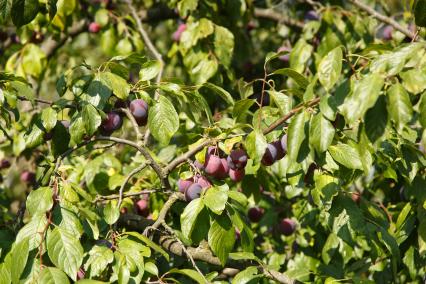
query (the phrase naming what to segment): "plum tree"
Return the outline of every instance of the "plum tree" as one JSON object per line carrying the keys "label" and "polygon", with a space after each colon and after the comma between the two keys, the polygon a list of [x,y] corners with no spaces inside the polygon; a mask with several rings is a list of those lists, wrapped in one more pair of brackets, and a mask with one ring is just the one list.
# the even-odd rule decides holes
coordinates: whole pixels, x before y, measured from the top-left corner
{"label": "plum tree", "polygon": [[277,160],[278,154],[278,150],[275,145],[270,143],[271,144],[268,144],[264,154],[262,158],[261,163],[266,166],[270,166],[271,165]]}
{"label": "plum tree", "polygon": [[246,166],[248,159],[247,153],[242,149],[235,149],[237,150],[232,150],[230,154],[227,158],[227,160],[229,168],[234,170],[237,169],[242,169]]}
{"label": "plum tree", "polygon": [[121,127],[123,122],[123,121],[120,115],[115,112],[109,112],[106,117],[102,122],[101,128],[104,133],[109,134],[110,134]]}
{"label": "plum tree", "polygon": [[93,22],[89,24],[89,28],[88,29],[90,33],[98,33],[100,31],[101,27],[99,23]]}
{"label": "plum tree", "polygon": [[253,207],[248,210],[248,217],[251,222],[255,223],[259,222],[262,218],[264,214],[264,209],[260,207]]}
{"label": "plum tree", "polygon": [[185,199],[189,202],[200,197],[202,192],[203,188],[200,184],[196,183],[194,183],[190,186],[189,186],[185,192]]}
{"label": "plum tree", "polygon": [[229,173],[228,173],[231,180],[235,182],[239,182],[240,181],[244,178],[245,174],[245,170],[243,169],[229,169]]}
{"label": "plum tree", "polygon": [[185,179],[179,179],[177,183],[178,189],[181,193],[184,193],[188,187],[192,185],[194,183],[194,179],[192,176],[191,178]]}
{"label": "plum tree", "polygon": [[279,224],[279,230],[283,235],[288,236],[292,235],[295,232],[296,228],[296,222],[291,219],[287,218],[285,218],[281,220]]}
{"label": "plum tree", "polygon": [[36,180],[36,176],[35,173],[31,171],[26,170],[21,173],[20,178],[21,181],[26,184],[31,185],[35,184]]}
{"label": "plum tree", "polygon": [[0,162],[0,170],[3,169],[9,168],[11,165],[12,164],[8,161],[10,160],[2,159]]}
{"label": "plum tree", "polygon": [[150,212],[149,207],[149,201],[145,199],[139,199],[135,204],[135,209],[136,213],[144,217],[146,217],[148,216]]}
{"label": "plum tree", "polygon": [[140,99],[137,99],[130,102],[130,111],[135,119],[139,126],[143,126],[146,125],[148,117],[148,105],[144,100]]}

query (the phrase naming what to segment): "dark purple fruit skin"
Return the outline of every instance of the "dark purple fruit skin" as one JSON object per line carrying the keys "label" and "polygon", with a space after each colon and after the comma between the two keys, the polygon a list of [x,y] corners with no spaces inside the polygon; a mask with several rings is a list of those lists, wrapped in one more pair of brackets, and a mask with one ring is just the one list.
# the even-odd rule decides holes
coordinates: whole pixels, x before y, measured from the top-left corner
{"label": "dark purple fruit skin", "polygon": [[20,180],[25,183],[30,185],[35,184],[36,180],[36,176],[34,172],[28,171],[23,171],[20,176]]}
{"label": "dark purple fruit skin", "polygon": [[179,191],[179,192],[183,193],[194,183],[194,179],[192,177],[184,180],[180,179],[179,179],[177,183],[177,184]]}
{"label": "dark purple fruit skin", "polygon": [[193,183],[190,187],[189,186],[185,192],[185,197],[186,201],[190,202],[191,201],[200,197],[201,195],[202,190],[203,190],[201,185],[197,183]]}
{"label": "dark purple fruit skin", "polygon": [[202,164],[197,160],[194,161],[194,166],[199,170],[204,170],[204,165]]}
{"label": "dark purple fruit skin", "polygon": [[98,33],[100,31],[101,27],[98,23],[94,22],[93,22],[89,24],[89,32],[94,33]]}
{"label": "dark purple fruit skin", "polygon": [[295,231],[296,227],[296,223],[292,220],[288,218],[283,218],[285,219],[282,219],[279,225],[279,230],[283,235],[288,236],[292,235]]}
{"label": "dark purple fruit skin", "polygon": [[210,175],[214,175],[218,172],[220,167],[221,167],[221,160],[219,156],[213,155],[208,155],[206,158],[204,166],[205,170],[206,173]]}
{"label": "dark purple fruit skin", "polygon": [[132,114],[139,126],[143,126],[147,124],[148,114],[148,105],[144,100],[140,99],[136,99],[131,102],[129,107]]}
{"label": "dark purple fruit skin", "polygon": [[3,169],[9,168],[11,165],[11,164],[8,160],[4,159],[2,161],[1,159],[0,166],[0,170]]}
{"label": "dark purple fruit skin", "polygon": [[150,212],[149,211],[149,205],[148,201],[144,199],[141,199],[135,203],[135,209],[137,213],[138,214],[144,217],[146,217],[148,216]]}
{"label": "dark purple fruit skin", "polygon": [[259,207],[253,207],[249,209],[248,213],[248,217],[251,222],[256,223],[260,221],[264,214],[264,209]]}
{"label": "dark purple fruit skin", "polygon": [[280,160],[284,157],[286,153],[283,148],[280,140],[278,140],[273,142],[270,144],[274,145],[277,150],[277,156],[275,160]]}
{"label": "dark purple fruit skin", "polygon": [[277,52],[282,52],[286,51],[289,53],[279,56],[279,58],[280,60],[286,63],[288,63],[290,58],[290,53],[292,49],[291,47],[286,46],[282,46],[278,48]]}
{"label": "dark purple fruit skin", "polygon": [[304,17],[305,21],[315,21],[319,20],[319,16],[318,15],[314,10],[311,10],[307,12]]}
{"label": "dark purple fruit skin", "polygon": [[202,186],[203,189],[206,189],[211,187],[212,185],[212,183],[205,177],[201,175],[197,175],[195,178],[196,183],[197,183]]}
{"label": "dark purple fruit skin", "polygon": [[107,116],[103,121],[101,126],[103,130],[107,133],[111,133],[116,130],[120,128],[122,125],[122,119],[119,114],[118,114],[114,112],[109,112],[107,115]]}
{"label": "dark purple fruit skin", "polygon": [[237,169],[244,169],[247,163],[248,157],[245,151],[241,149],[237,149],[232,151],[231,151],[230,155],[227,158],[227,160],[229,168],[234,170]]}
{"label": "dark purple fruit skin", "polygon": [[229,176],[232,181],[237,182],[241,181],[244,177],[245,175],[245,170],[243,169],[234,169],[236,170],[230,169],[229,172]]}
{"label": "dark purple fruit skin", "polygon": [[262,158],[261,163],[266,166],[270,166],[271,165],[275,162],[278,155],[278,151],[276,148],[273,144],[268,144],[267,148]]}
{"label": "dark purple fruit skin", "polygon": [[384,27],[382,32],[382,36],[384,40],[390,40],[394,37],[392,35],[393,31],[393,27],[389,25],[388,25]]}

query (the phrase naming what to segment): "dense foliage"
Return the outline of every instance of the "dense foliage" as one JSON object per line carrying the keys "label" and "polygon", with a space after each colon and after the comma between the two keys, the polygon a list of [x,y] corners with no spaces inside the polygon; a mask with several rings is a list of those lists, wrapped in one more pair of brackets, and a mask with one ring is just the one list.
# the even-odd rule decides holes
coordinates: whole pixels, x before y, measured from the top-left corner
{"label": "dense foliage", "polygon": [[426,45],[422,27],[426,25],[426,1],[294,0],[271,1],[215,0],[130,1],[100,0],[0,0],[0,264],[0,283],[192,283],[289,283],[300,282],[395,283],[421,283],[426,275]]}

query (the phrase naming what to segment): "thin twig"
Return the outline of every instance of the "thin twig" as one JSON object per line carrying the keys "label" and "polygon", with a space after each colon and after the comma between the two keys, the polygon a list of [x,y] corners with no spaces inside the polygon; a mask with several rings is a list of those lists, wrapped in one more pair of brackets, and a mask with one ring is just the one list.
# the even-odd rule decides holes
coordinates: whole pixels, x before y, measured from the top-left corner
{"label": "thin twig", "polygon": [[176,241],[180,244],[183,251],[191,262],[192,264],[192,265],[203,278],[206,283],[209,283],[209,281],[207,280],[202,272],[196,264],[194,259],[190,253],[188,251],[185,246],[182,242],[176,235],[173,229],[167,225],[167,223],[163,220],[161,224],[163,224],[162,225],[168,233],[175,237]]}
{"label": "thin twig", "polygon": [[381,14],[371,7],[364,3],[358,0],[349,0],[353,5],[357,7],[366,12],[378,20],[391,26],[405,35],[411,39],[412,39],[417,42],[416,35],[411,32],[408,28],[402,26],[397,22],[393,19],[382,14]]}
{"label": "thin twig", "polygon": [[[165,64],[162,58],[162,56],[158,51],[155,46],[152,42],[148,34],[144,28],[141,20],[135,8],[132,3],[132,0],[123,0],[127,4],[133,17],[137,24],[138,30],[142,37],[145,44],[154,57],[160,64],[160,68],[156,78],[156,84],[157,86],[155,94],[154,99],[157,100],[159,96],[158,87],[160,84]],[[147,145],[150,133],[149,127],[145,132],[143,143]]]}
{"label": "thin twig", "polygon": [[130,179],[135,175],[144,169],[147,165],[148,164],[144,163],[142,164],[131,171],[127,176],[123,182],[120,188],[119,193],[118,203],[117,207],[120,209],[122,203],[123,197],[123,192],[125,187]]}
{"label": "thin twig", "polygon": [[174,203],[179,200],[184,200],[184,196],[183,194],[179,192],[174,192],[176,193],[172,194],[160,210],[159,215],[156,221],[150,226],[146,228],[145,229],[143,233],[147,237],[150,231],[158,229],[161,225],[162,223],[165,219],[168,212]]}
{"label": "thin twig", "polygon": [[136,139],[137,137],[138,144],[143,141],[143,136],[139,129],[139,126],[137,122],[134,117],[129,110],[130,109],[124,108],[120,108],[119,111],[124,113],[127,116],[131,123],[136,134]]}
{"label": "thin twig", "polygon": [[320,98],[318,97],[310,101],[305,105],[302,105],[291,110],[285,115],[274,122],[267,128],[264,131],[263,129],[263,134],[265,134],[265,135],[271,132],[276,128],[281,125],[286,121],[299,112],[307,107],[311,107],[316,105],[320,102]]}
{"label": "thin twig", "polygon": [[[144,190],[137,192],[123,193],[122,196],[124,198],[129,197],[133,197],[140,196],[146,194],[161,192],[162,193],[170,194],[173,192],[168,192],[161,189],[153,189],[151,190],[147,189],[149,190]],[[103,196],[101,195],[97,196],[93,202],[95,203],[107,200],[112,200],[121,198],[120,197],[120,195],[116,194],[112,195]]]}
{"label": "thin twig", "polygon": [[258,18],[264,18],[279,22],[285,24],[285,25],[294,27],[299,29],[303,29],[304,25],[303,23],[288,17],[282,14],[271,9],[254,8],[254,16]]}

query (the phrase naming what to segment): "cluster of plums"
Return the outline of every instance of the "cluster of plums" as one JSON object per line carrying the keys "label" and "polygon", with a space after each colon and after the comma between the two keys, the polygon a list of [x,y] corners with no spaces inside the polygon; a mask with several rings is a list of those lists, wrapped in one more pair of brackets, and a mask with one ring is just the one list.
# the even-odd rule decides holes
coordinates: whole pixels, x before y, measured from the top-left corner
{"label": "cluster of plums", "polygon": [[[148,104],[144,100],[140,99],[136,99],[131,101],[129,105],[129,109],[132,115],[139,126],[143,126],[147,124],[148,114]],[[117,130],[122,126],[123,121],[121,116],[116,112],[112,111],[106,114],[106,118],[102,121],[101,128],[101,132],[108,135]]]}
{"label": "cluster of plums", "polygon": [[280,139],[275,141],[268,144],[265,152],[262,158],[261,163],[266,166],[270,166],[271,165],[275,162],[281,159],[286,155],[287,149],[287,136],[286,134]]}
{"label": "cluster of plums", "polygon": [[[36,182],[36,176],[34,172],[27,170],[23,170],[25,171],[21,172],[20,177],[21,182],[22,182],[28,185],[34,185]],[[0,170],[6,169],[10,167],[11,165],[10,161],[6,159],[2,159],[0,162]]]}
{"label": "cluster of plums", "polygon": [[[291,235],[295,232],[297,225],[295,221],[289,218],[283,218],[278,225],[277,230],[282,234],[286,236],[290,236]],[[258,223],[262,218],[264,214],[264,209],[260,207],[253,207],[249,209],[248,213],[248,217],[250,221],[254,223]]]}

